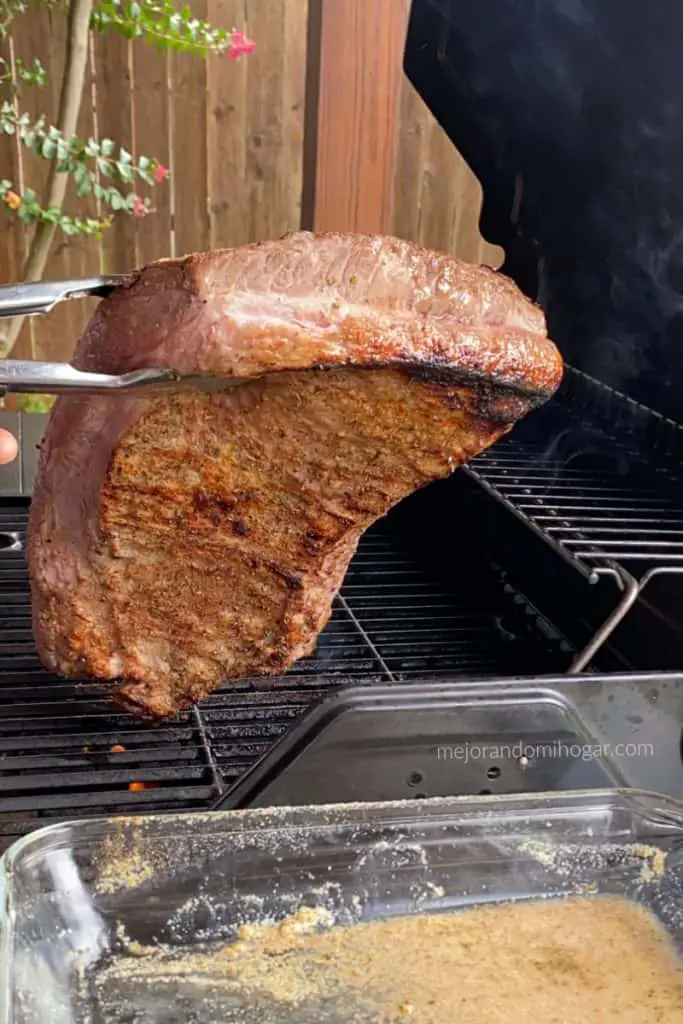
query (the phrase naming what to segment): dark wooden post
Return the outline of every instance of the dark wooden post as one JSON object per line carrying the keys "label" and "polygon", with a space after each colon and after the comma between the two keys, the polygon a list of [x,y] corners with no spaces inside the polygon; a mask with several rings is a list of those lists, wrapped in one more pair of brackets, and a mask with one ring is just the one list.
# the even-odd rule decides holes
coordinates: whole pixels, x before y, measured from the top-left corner
{"label": "dark wooden post", "polygon": [[399,95],[402,76],[402,59],[410,0],[321,0],[320,51],[314,217],[314,226],[317,231],[343,230],[374,233],[391,232],[399,113]]}

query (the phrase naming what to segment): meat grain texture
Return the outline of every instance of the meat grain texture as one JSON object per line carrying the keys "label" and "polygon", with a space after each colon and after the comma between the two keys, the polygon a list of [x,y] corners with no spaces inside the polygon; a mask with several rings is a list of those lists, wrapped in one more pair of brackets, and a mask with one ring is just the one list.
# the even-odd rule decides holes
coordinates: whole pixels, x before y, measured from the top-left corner
{"label": "meat grain texture", "polygon": [[114,700],[143,716],[162,718],[199,701],[225,681],[282,672],[313,650],[362,532],[403,497],[434,479],[445,477],[508,431],[520,417],[555,392],[561,377],[561,358],[547,336],[543,314],[504,276],[390,237],[298,233],[276,241],[159,262],[131,275],[124,287],[101,302],[76,350],[74,366],[112,374],[152,366],[249,379],[245,385],[217,393],[188,392],[152,397],[60,397],[53,409],[43,444],[29,522],[28,549],[35,638],[45,667],[64,676],[115,680]]}

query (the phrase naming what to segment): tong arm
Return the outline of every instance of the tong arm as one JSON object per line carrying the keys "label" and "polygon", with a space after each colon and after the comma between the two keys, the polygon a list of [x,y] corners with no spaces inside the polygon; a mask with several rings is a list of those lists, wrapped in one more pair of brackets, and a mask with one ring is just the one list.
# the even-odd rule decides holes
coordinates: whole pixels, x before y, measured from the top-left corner
{"label": "tong arm", "polygon": [[0,396],[9,393],[30,393],[54,395],[71,393],[98,394],[122,391],[128,392],[144,391],[147,387],[156,390],[165,385],[176,387],[181,378],[177,371],[170,369],[159,369],[153,368],[137,370],[121,375],[112,375],[80,371],[68,364],[14,360],[0,360]]}
{"label": "tong arm", "polygon": [[23,316],[31,316],[49,312],[56,305],[63,300],[88,296],[105,297],[125,280],[125,275],[112,275],[108,276],[47,282],[42,281],[16,284],[0,287],[0,318],[7,318]]}

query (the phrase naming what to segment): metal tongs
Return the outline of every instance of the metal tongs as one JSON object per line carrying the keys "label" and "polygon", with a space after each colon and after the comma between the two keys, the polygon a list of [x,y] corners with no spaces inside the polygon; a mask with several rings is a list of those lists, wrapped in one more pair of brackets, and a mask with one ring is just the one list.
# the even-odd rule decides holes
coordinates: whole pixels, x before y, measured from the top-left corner
{"label": "metal tongs", "polygon": [[[147,392],[176,391],[186,388],[213,391],[220,391],[246,383],[245,379],[213,377],[198,374],[185,374],[170,368],[146,368],[119,375],[113,375],[80,371],[68,364],[34,361],[0,360],[0,396],[10,393],[65,394],[129,394],[142,395]],[[61,301],[83,297],[104,297],[128,280],[127,274],[50,282],[25,283],[0,287],[0,318],[7,318],[39,315],[49,312]]]}

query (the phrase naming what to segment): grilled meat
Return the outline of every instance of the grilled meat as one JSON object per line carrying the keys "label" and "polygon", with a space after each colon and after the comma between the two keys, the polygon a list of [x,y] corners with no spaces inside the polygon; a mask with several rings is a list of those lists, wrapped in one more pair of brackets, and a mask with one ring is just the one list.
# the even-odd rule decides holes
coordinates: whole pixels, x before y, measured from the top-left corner
{"label": "grilled meat", "polygon": [[199,701],[226,680],[283,672],[314,648],[362,532],[408,493],[451,472],[506,433],[520,417],[552,394],[561,379],[561,359],[546,335],[544,316],[506,277],[396,239],[353,235],[296,233],[280,240],[159,262],[131,275],[124,287],[101,302],[77,348],[74,364],[80,369],[116,373],[152,366],[251,379],[245,386],[214,394],[187,393],[158,397],[59,397],[44,438],[30,519],[28,549],[36,643],[46,667],[66,676],[116,680],[115,701],[141,715],[162,718]]}

